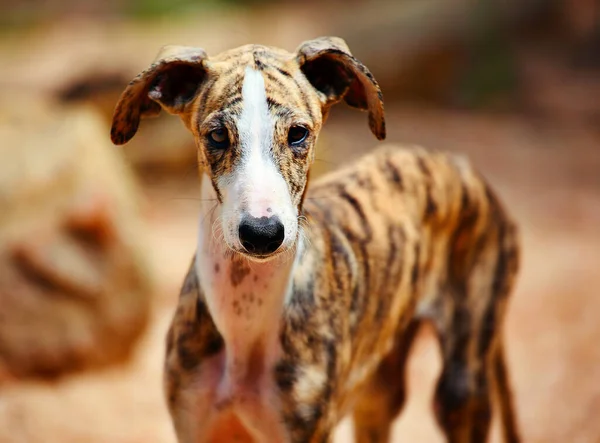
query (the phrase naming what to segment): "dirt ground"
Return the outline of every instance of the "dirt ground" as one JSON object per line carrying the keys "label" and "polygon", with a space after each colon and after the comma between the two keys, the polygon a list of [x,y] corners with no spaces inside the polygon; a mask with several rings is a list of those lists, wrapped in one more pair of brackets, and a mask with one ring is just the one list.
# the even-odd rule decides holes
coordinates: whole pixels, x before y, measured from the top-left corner
{"label": "dirt ground", "polygon": [[[522,272],[510,305],[506,331],[509,362],[524,441],[528,443],[600,443],[600,345],[600,296],[600,155],[598,134],[578,124],[563,124],[513,115],[476,115],[464,113],[389,107],[389,142],[413,144],[466,153],[498,190],[522,228],[524,252]],[[174,439],[161,394],[161,370],[164,335],[176,301],[179,286],[195,246],[197,184],[194,171],[166,179],[155,177],[142,182],[148,203],[147,220],[151,230],[152,248],[161,295],[155,304],[154,319],[133,360],[124,367],[73,377],[52,385],[33,383],[16,385],[0,392],[0,442],[5,443],[54,442],[173,443]],[[424,329],[413,351],[409,373],[409,404],[395,427],[394,442],[443,442],[429,410],[433,384],[440,367],[436,344],[429,329]],[[338,110],[333,115],[322,137],[315,167],[322,172],[365,152],[376,144],[368,132],[365,115]],[[341,425],[336,442],[351,442],[349,421]],[[496,431],[493,441],[499,441]]]}

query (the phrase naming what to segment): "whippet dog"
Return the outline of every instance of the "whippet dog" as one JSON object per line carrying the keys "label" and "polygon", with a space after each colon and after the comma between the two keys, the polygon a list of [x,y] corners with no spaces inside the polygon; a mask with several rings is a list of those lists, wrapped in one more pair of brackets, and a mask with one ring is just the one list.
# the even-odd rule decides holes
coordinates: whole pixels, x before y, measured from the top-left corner
{"label": "whippet dog", "polygon": [[383,99],[379,86],[369,70],[351,54],[343,39],[328,37],[305,42],[294,52],[251,44],[210,57],[201,48],[166,46],[152,65],[129,83],[116,107],[111,134],[115,144],[124,144],[135,135],[141,118],[158,114],[161,109],[180,116],[196,142],[202,194],[197,250],[184,283],[166,342],[165,385],[167,401],[179,442],[330,442],[335,425],[347,414],[353,415],[357,443],[385,442],[405,400],[405,368],[410,346],[422,320],[432,321],[438,333],[444,364],[434,397],[435,415],[449,443],[483,443],[487,437],[495,397],[506,442],[519,443],[503,351],[502,327],[508,297],[517,273],[519,254],[516,228],[495,194],[464,158],[413,148],[383,147],[306,188],[317,137],[332,105],[341,101],[368,112],[369,128],[378,139],[385,139]]}

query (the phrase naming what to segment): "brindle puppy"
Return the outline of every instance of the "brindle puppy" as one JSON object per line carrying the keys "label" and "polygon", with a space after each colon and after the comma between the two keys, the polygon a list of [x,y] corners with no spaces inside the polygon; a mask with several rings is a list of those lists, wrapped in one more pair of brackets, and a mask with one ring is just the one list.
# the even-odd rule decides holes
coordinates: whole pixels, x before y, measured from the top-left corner
{"label": "brindle puppy", "polygon": [[303,43],[295,53],[252,44],[209,58],[201,48],[166,47],[155,62],[128,85],[115,110],[111,139],[119,145],[133,137],[141,119],[164,110],[179,115],[196,140],[202,179],[202,201],[197,252],[186,278],[167,341],[165,380],[168,403],[180,443],[242,441],[269,442],[328,442],[337,423],[345,415],[353,412],[357,442],[387,442],[391,424],[402,408],[405,398],[404,375],[410,344],[422,320],[428,317],[438,329],[444,364],[435,395],[436,416],[449,442],[478,443],[485,442],[490,424],[492,391],[496,392],[506,441],[519,442],[503,355],[501,331],[507,300],[518,268],[518,248],[515,227],[491,189],[465,160],[420,149],[383,148],[306,188],[317,136],[331,106],[341,100],[368,112],[369,127],[378,139],[386,137],[382,96],[374,77],[351,53],[340,38],[321,38]]}

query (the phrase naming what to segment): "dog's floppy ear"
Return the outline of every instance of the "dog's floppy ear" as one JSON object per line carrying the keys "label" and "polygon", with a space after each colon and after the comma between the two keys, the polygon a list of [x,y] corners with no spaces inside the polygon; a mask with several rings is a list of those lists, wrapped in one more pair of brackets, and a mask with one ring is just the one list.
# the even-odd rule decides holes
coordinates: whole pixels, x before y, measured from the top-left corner
{"label": "dog's floppy ear", "polygon": [[377,138],[381,140],[385,138],[386,134],[382,94],[378,84],[368,69],[352,55],[343,39],[336,37],[322,37],[302,43],[297,50],[297,61],[304,74],[310,82],[324,97],[324,105],[328,107],[344,99],[351,106],[368,111],[370,129]]}
{"label": "dog's floppy ear", "polygon": [[118,145],[128,142],[136,133],[141,118],[155,116],[160,113],[161,107],[171,114],[180,114],[196,95],[200,85],[206,75],[206,68],[205,63],[207,56],[205,51],[199,48],[179,46],[165,46],[159,53],[154,63],[131,81],[122,94],[116,106],[113,116],[111,132],[112,142]]}

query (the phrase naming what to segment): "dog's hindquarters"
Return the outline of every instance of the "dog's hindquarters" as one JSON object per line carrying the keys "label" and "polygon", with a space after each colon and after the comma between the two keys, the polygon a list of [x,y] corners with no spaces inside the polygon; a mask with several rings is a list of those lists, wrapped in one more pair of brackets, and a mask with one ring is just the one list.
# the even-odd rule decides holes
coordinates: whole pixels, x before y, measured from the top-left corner
{"label": "dog's hindquarters", "polygon": [[474,443],[487,441],[491,417],[492,392],[495,387],[507,440],[513,443],[518,441],[512,408],[512,400],[506,377],[502,338],[502,328],[508,293],[512,287],[518,264],[518,257],[515,228],[505,215],[498,201],[486,185],[482,184],[486,197],[474,203],[469,203],[470,197],[463,201],[468,205],[463,212],[463,217],[449,245],[448,273],[435,301],[433,320],[439,335],[443,361],[443,369],[438,382],[435,395],[436,416],[450,443]]}
{"label": "dog's hindquarters", "polygon": [[429,319],[437,330],[442,352],[443,368],[437,384],[434,403],[437,419],[449,443],[480,443],[486,441],[491,421],[492,400],[495,389],[506,442],[519,442],[504,359],[501,333],[507,298],[512,287],[518,265],[517,231],[488,185],[461,159],[417,150],[410,156],[404,151],[392,151],[383,154],[385,167],[394,166],[403,183],[405,197],[415,209],[420,248],[414,274],[418,281],[414,296],[418,304],[415,317],[409,324],[398,331],[395,347],[383,362],[358,403],[354,414],[357,442],[388,442],[391,422],[403,407],[405,396],[404,379],[406,362],[413,339],[422,320]]}
{"label": "dog's hindquarters", "polygon": [[437,384],[434,401],[436,417],[446,436],[449,443],[477,443],[487,441],[490,425],[494,390],[499,404],[505,441],[515,443],[519,441],[504,360],[502,330],[508,296],[515,279],[519,260],[516,228],[491,189],[470,167],[457,159],[452,160],[457,165],[461,186],[460,207],[455,225],[450,235],[444,269],[436,274],[438,281],[437,289],[431,301],[430,317],[438,332],[443,362],[443,368]]}

